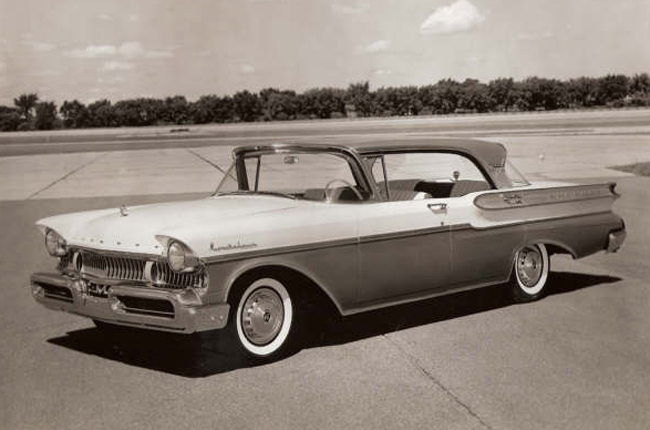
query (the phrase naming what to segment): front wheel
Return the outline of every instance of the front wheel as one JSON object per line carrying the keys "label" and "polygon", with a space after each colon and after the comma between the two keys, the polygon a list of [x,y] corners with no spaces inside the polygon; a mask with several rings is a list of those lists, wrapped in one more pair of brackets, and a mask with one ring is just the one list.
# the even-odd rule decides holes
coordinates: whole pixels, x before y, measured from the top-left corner
{"label": "front wheel", "polygon": [[517,302],[527,302],[539,299],[543,296],[550,269],[550,260],[546,247],[542,244],[535,244],[522,247],[515,255],[513,272],[509,283],[513,299]]}
{"label": "front wheel", "polygon": [[240,295],[233,297],[232,306],[235,311],[231,323],[230,331],[235,330],[235,340],[248,356],[262,359],[274,357],[280,355],[288,349],[294,326],[294,311],[292,299],[287,288],[279,279],[264,277],[254,281],[247,286]]}

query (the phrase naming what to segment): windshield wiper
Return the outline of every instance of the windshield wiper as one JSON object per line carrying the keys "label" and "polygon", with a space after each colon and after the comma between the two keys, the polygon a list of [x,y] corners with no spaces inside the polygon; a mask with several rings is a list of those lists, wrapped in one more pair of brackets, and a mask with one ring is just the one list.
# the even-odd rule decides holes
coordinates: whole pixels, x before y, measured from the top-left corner
{"label": "windshield wiper", "polygon": [[295,200],[298,198],[295,196],[290,194],[272,191],[263,191],[241,190],[237,190],[239,191],[221,192],[216,193],[217,196],[224,195],[257,195],[255,194],[272,196],[289,198],[290,199]]}

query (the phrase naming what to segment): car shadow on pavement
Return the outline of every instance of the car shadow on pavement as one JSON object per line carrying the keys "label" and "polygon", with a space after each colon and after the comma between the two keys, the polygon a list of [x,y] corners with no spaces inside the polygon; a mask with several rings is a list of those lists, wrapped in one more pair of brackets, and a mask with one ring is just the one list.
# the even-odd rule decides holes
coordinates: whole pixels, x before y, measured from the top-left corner
{"label": "car shadow on pavement", "polygon": [[[235,347],[226,343],[218,331],[196,335],[182,335],[127,328],[118,328],[114,330],[101,330],[94,327],[69,332],[65,335],[47,340],[52,344],[126,364],[190,378],[205,377],[247,367],[253,367],[260,364],[236,353]],[[329,311],[316,316],[321,323],[319,328],[311,327],[309,331],[302,330],[299,344],[303,348],[342,344],[401,330],[505,307],[513,304],[505,287],[488,287],[387,308],[346,317],[341,317]],[[620,278],[609,276],[564,272],[551,272],[547,289],[548,295],[561,294],[593,286],[617,282]]]}

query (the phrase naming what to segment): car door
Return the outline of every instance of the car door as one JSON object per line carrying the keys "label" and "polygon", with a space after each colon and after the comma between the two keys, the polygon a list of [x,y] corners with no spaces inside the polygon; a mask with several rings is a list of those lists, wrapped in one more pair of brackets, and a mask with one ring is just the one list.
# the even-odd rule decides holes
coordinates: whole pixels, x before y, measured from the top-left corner
{"label": "car door", "polygon": [[484,211],[475,205],[474,200],[484,192],[491,192],[488,179],[479,171],[467,164],[458,180],[454,182],[447,204],[447,219],[450,229],[452,257],[450,278],[446,290],[457,290],[472,286],[502,282],[506,280],[512,267],[514,250],[521,246],[525,237],[525,226],[518,218],[517,213],[511,212],[506,214]]}
{"label": "car door", "polygon": [[398,153],[380,155],[368,160],[374,178],[382,192],[382,202],[360,206],[358,220],[359,243],[358,248],[358,280],[357,301],[360,307],[422,296],[442,288],[448,283],[451,263],[450,232],[447,221],[446,198],[436,198],[416,190],[417,184],[430,175],[432,169],[425,154]]}
{"label": "car door", "polygon": [[377,302],[390,301],[424,294],[444,287],[449,279],[451,261],[450,256],[450,231],[446,221],[445,201],[440,199],[419,200],[388,202],[366,205],[360,208],[358,223],[359,238],[358,253],[358,283],[357,301],[360,306]]}

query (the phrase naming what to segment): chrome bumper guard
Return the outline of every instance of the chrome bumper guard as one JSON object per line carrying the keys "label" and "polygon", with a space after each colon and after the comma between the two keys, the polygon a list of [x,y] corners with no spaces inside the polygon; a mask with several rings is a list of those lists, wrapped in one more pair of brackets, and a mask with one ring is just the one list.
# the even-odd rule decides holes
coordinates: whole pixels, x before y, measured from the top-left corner
{"label": "chrome bumper guard", "polygon": [[60,274],[46,273],[33,273],[30,279],[32,294],[36,301],[50,309],[64,311],[101,321],[121,325],[181,333],[190,333],[222,328],[226,326],[230,306],[226,304],[207,305],[202,303],[200,297],[191,289],[173,291],[156,289],[131,285],[114,285],[105,293],[105,297],[99,297],[95,294],[90,294],[87,281]]}
{"label": "chrome bumper guard", "polygon": [[626,230],[624,229],[615,231],[611,231],[608,236],[608,244],[607,242],[606,252],[610,253],[614,253],[618,251],[622,245],[626,238]]}

